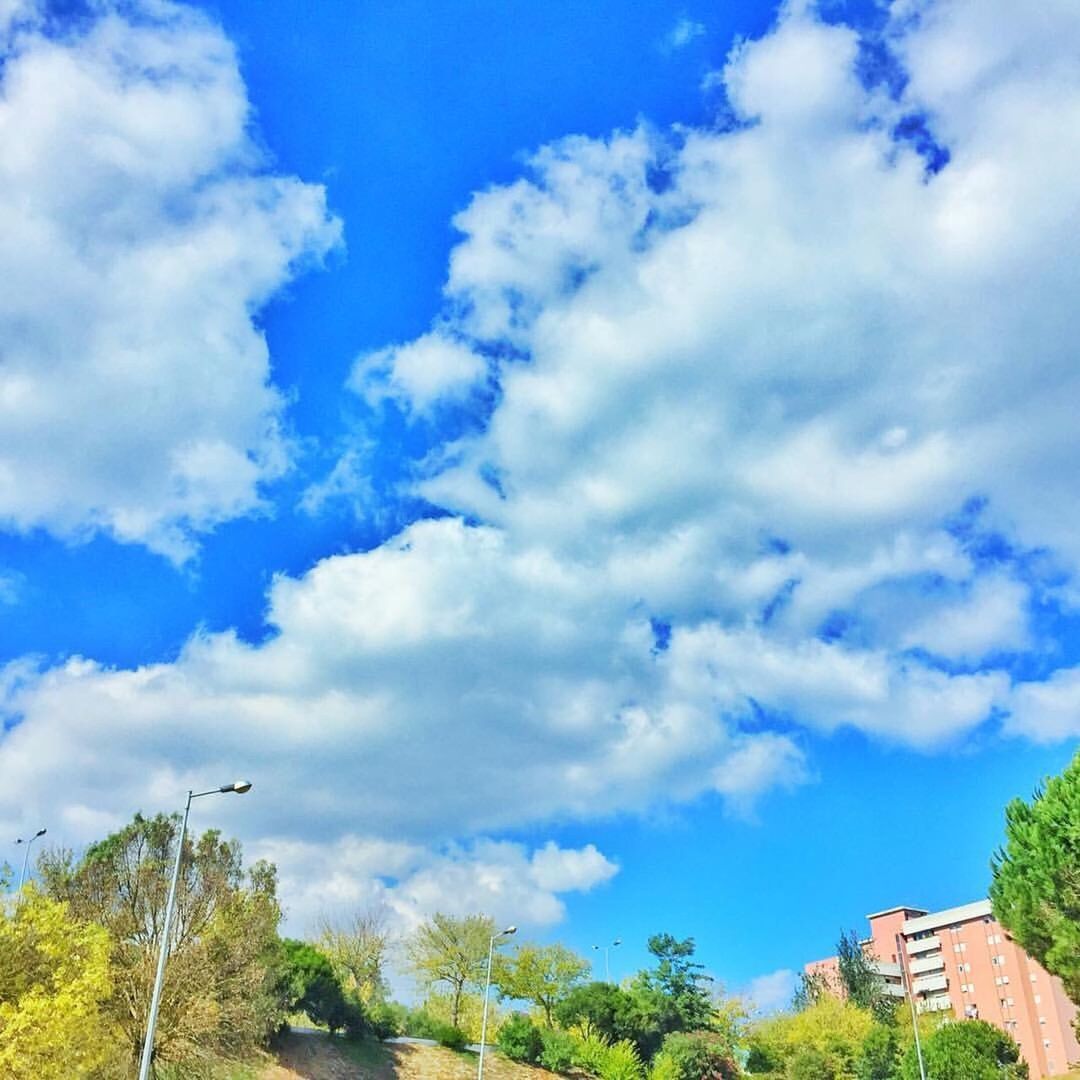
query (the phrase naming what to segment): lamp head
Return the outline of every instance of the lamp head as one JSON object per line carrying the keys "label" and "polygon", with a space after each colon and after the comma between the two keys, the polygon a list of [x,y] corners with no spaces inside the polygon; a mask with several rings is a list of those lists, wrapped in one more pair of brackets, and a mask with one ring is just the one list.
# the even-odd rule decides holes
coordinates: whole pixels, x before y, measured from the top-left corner
{"label": "lamp head", "polygon": [[509,936],[515,934],[517,929],[516,925],[511,925],[505,929],[500,932],[500,936]]}
{"label": "lamp head", "polygon": [[35,835],[35,838],[45,835],[47,832],[47,828],[43,827],[39,829]]}
{"label": "lamp head", "polygon": [[253,784],[247,780],[238,780],[230,784],[221,786],[219,790],[223,793],[233,792],[239,794],[243,794],[249,791]]}
{"label": "lamp head", "polygon": [[621,939],[616,938],[612,943],[613,946],[618,946],[622,943]]}

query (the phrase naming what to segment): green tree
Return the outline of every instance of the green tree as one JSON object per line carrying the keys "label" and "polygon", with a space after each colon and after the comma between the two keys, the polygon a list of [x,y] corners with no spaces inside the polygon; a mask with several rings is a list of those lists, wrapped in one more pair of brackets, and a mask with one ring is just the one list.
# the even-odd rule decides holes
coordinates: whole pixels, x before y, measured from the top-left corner
{"label": "green tree", "polygon": [[533,1003],[542,1011],[548,1028],[554,1025],[554,1008],[582,981],[590,967],[586,960],[561,944],[546,945],[522,944],[512,955],[497,958],[493,977],[502,997]]}
{"label": "green tree", "polygon": [[895,1080],[902,1057],[899,1032],[895,1026],[879,1024],[870,1030],[864,1039],[856,1062],[855,1075],[858,1080]]}
{"label": "green tree", "polygon": [[451,1025],[459,1026],[462,999],[467,990],[484,986],[489,943],[496,931],[495,924],[489,917],[476,915],[459,918],[437,913],[416,930],[406,944],[406,952],[411,969],[421,985],[428,989],[442,983],[448,988],[451,1004]]}
{"label": "green tree", "polygon": [[286,938],[281,944],[280,985],[286,1008],[291,1012],[303,1012],[316,1024],[325,1024],[332,1033],[343,1028],[358,1029],[363,1025],[359,1005],[348,1000],[330,959],[311,944]]}
{"label": "green tree", "polygon": [[709,1028],[713,1018],[713,1005],[710,988],[712,978],[704,974],[703,966],[693,960],[695,946],[693,938],[679,940],[666,932],[649,937],[647,947],[657,961],[655,967],[640,973],[637,983],[641,988],[657,992],[667,1005],[664,1023],[666,1030],[696,1030]]}
{"label": "green tree", "polygon": [[[935,1080],[1028,1080],[1028,1066],[1021,1060],[1019,1047],[1005,1032],[984,1021],[963,1021],[944,1025],[933,1033],[922,1046],[927,1075]],[[920,1074],[913,1046],[905,1056],[900,1074],[901,1080],[919,1080]]]}
{"label": "green tree", "polygon": [[894,1020],[898,999],[885,994],[885,983],[876,966],[877,957],[859,939],[854,930],[841,934],[837,947],[838,973],[842,990],[853,1003],[872,1012],[879,1021],[888,1024]]}
{"label": "green tree", "polygon": [[16,910],[8,916],[0,908],[0,1075],[10,1080],[64,1080],[75,1075],[86,1078],[106,1076],[114,1062],[116,1032],[106,1007],[112,990],[109,962],[110,941],[104,928],[73,920],[67,906],[50,900],[28,888]]}
{"label": "green tree", "polygon": [[736,1080],[741,1074],[733,1056],[732,1049],[721,1035],[709,1032],[673,1032],[666,1037],[659,1052],[653,1060],[653,1074],[661,1076],[666,1080]]}
{"label": "green tree", "polygon": [[392,939],[385,909],[376,907],[355,914],[344,922],[322,921],[318,943],[321,950],[331,961],[344,988],[354,992],[366,1006],[385,1001],[387,994],[385,970]]}
{"label": "green tree", "polygon": [[878,1024],[870,1013],[851,1002],[829,995],[799,1012],[780,1014],[761,1021],[754,1027],[749,1039],[751,1072],[785,1075],[795,1068],[809,1068],[810,1059],[825,1061],[828,1070],[820,1075],[849,1078],[855,1075],[856,1064],[868,1035]]}
{"label": "green tree", "polygon": [[554,1017],[562,1027],[578,1031],[584,1038],[601,1037],[609,1041],[616,1041],[623,1036],[627,1020],[633,1009],[633,1002],[629,994],[620,988],[609,983],[594,981],[571,989],[554,1007]]}
{"label": "green tree", "polygon": [[1022,947],[1052,973],[1060,977],[1071,1000],[1080,1004],[1080,753],[1060,776],[1051,778],[1042,789],[1036,791],[1030,804],[1016,798],[1006,809],[1006,842],[993,858],[990,894],[995,915]]}
{"label": "green tree", "polygon": [[[267,1038],[281,1020],[271,963],[276,947],[280,911],[276,898],[276,873],[271,865],[257,862],[245,875],[238,842],[223,841],[217,831],[207,831],[197,838],[185,838],[167,971],[158,1017],[155,1061],[187,1061],[217,1054],[240,1054]],[[53,899],[68,903],[73,918],[105,927],[113,943],[111,966],[114,990],[107,1007],[131,1058],[138,1057],[145,1031],[154,974],[163,935],[164,915],[180,817],[136,817],[129,825],[88,848],[79,861],[65,851],[46,851],[38,861],[42,888]]]}

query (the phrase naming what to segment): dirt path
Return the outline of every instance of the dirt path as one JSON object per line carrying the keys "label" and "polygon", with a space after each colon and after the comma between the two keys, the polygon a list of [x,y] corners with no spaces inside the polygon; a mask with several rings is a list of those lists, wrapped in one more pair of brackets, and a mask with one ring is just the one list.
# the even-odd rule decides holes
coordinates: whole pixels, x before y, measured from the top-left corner
{"label": "dirt path", "polygon": [[[386,1057],[382,1062],[362,1065],[351,1061],[331,1039],[323,1035],[293,1034],[288,1037],[278,1055],[278,1064],[267,1069],[260,1075],[260,1080],[471,1080],[476,1076],[477,1065],[475,1055],[454,1053],[444,1048],[420,1045],[385,1045],[381,1047]],[[552,1080],[552,1073],[507,1061],[497,1054],[485,1057],[485,1077],[496,1080]]]}

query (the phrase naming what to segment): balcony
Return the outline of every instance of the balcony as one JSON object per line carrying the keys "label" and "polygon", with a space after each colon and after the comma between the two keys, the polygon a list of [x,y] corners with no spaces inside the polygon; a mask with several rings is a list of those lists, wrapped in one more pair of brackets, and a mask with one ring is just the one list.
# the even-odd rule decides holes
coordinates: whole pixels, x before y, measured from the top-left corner
{"label": "balcony", "polygon": [[912,940],[907,943],[907,948],[908,954],[912,956],[927,952],[936,949],[940,949],[941,945],[940,937],[934,936],[916,940]]}
{"label": "balcony", "polygon": [[938,991],[946,990],[948,986],[948,978],[944,975],[931,975],[913,980],[913,990],[917,993],[928,993]]}
{"label": "balcony", "polygon": [[903,998],[906,996],[902,985],[895,983],[887,983],[881,988],[884,995],[897,998]]}
{"label": "balcony", "polygon": [[910,964],[910,970],[913,975],[921,975],[930,972],[944,970],[944,959],[943,955],[939,954],[935,956],[925,957],[916,960],[912,960]]}
{"label": "balcony", "polygon": [[948,995],[938,995],[929,998],[924,1001],[919,1003],[917,1007],[918,1012],[938,1012],[952,1010],[951,1000]]}
{"label": "balcony", "polygon": [[872,966],[877,973],[882,976],[888,978],[900,978],[902,974],[900,964],[876,960],[872,962]]}

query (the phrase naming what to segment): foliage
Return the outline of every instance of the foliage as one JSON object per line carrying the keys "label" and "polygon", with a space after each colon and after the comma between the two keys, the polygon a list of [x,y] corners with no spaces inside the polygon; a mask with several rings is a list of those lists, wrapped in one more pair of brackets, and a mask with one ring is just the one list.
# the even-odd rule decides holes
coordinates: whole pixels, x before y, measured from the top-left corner
{"label": "foliage", "polygon": [[621,1040],[608,1046],[599,1066],[598,1075],[601,1080],[643,1080],[644,1070],[640,1055],[633,1042],[629,1040]]}
{"label": "foliage", "polygon": [[811,1060],[822,1062],[821,1080],[828,1076],[851,1077],[867,1037],[876,1024],[872,1014],[850,1002],[831,996],[827,996],[799,1012],[774,1016],[758,1024],[750,1038],[750,1058],[747,1068],[756,1073],[781,1073],[807,1069]]}
{"label": "foliage", "polygon": [[328,957],[308,943],[287,939],[281,943],[280,962],[280,989],[288,1012],[304,1012],[316,1025],[324,1025],[333,1033],[344,1028],[353,1034],[361,1034],[364,1027],[362,1010],[358,1002],[347,998],[335,970]]}
{"label": "foliage", "polygon": [[[927,1073],[934,1080],[1028,1080],[1028,1067],[1020,1057],[1019,1047],[1004,1031],[984,1021],[973,1020],[945,1024],[933,1033],[923,1046],[923,1055]],[[919,1080],[919,1071],[913,1046],[903,1060],[900,1080]]]}
{"label": "foliage", "polygon": [[799,1048],[788,1063],[785,1073],[786,1080],[837,1080],[844,1074],[839,1071],[840,1066],[835,1058],[814,1045]]}
{"label": "foliage", "polygon": [[539,1056],[539,1064],[552,1072],[567,1072],[573,1065],[575,1060],[576,1040],[570,1033],[550,1028],[541,1029],[542,1049]]}
{"label": "foliage", "polygon": [[854,931],[841,934],[837,947],[838,974],[843,992],[857,1006],[870,1010],[879,1021],[887,1024],[893,1021],[899,1000],[885,994],[885,984],[875,965],[876,957],[865,947]]}
{"label": "foliage", "polygon": [[1006,809],[1006,843],[992,861],[993,878],[990,893],[995,915],[1022,947],[1052,973],[1061,978],[1070,1000],[1080,1004],[1080,757],[1079,753],[1061,775],[1050,779],[1028,804],[1017,798]]}
{"label": "foliage", "polygon": [[392,940],[385,909],[376,907],[357,913],[344,923],[335,923],[325,919],[320,928],[318,943],[321,950],[330,960],[343,987],[352,992],[366,1005],[385,1000],[387,993],[385,969]]}
{"label": "foliage", "polygon": [[503,1022],[498,1031],[497,1044],[506,1057],[514,1061],[532,1064],[538,1061],[544,1048],[543,1040],[540,1029],[529,1017],[521,1013],[515,1013]]}
{"label": "foliage", "polygon": [[633,1005],[630,995],[618,987],[606,982],[591,982],[574,988],[555,1006],[554,1015],[560,1026],[578,1031],[583,1037],[600,1036],[608,1040],[617,1040]]}
{"label": "foliage", "polygon": [[380,1040],[399,1036],[405,1033],[405,1027],[408,1011],[405,1006],[395,1002],[380,1001],[367,1007],[367,1019],[372,1032]]}
{"label": "foliage", "polygon": [[895,1080],[901,1057],[900,1037],[896,1028],[890,1025],[880,1024],[870,1030],[865,1037],[856,1062],[855,1072],[856,1080]]}
{"label": "foliage", "polygon": [[793,996],[792,1007],[794,1011],[801,1011],[816,1003],[826,995],[835,995],[835,989],[825,973],[820,971],[808,972],[804,971],[799,974],[799,981]]}
{"label": "foliage", "polygon": [[11,916],[0,911],[0,1075],[11,1080],[65,1080],[73,1075],[93,1077],[106,1075],[113,1058],[116,1034],[105,1008],[112,989],[109,968],[110,943],[105,929],[73,919],[66,904],[54,902],[27,888]]}
{"label": "foliage", "polygon": [[660,1051],[654,1059],[652,1073],[658,1073],[667,1080],[735,1080],[741,1074],[732,1056],[731,1048],[723,1037],[715,1033],[707,1032],[682,1033],[677,1031],[666,1036]]}
{"label": "foliage", "polygon": [[641,988],[656,992],[665,1003],[665,1015],[662,1024],[666,1031],[684,1031],[705,1029],[711,1026],[713,1019],[713,1006],[709,986],[713,979],[703,973],[703,965],[692,960],[696,948],[692,937],[679,941],[668,933],[650,936],[647,944],[648,950],[658,959],[655,968],[641,973],[637,982]]}
{"label": "foliage", "polygon": [[593,1075],[599,1075],[602,1066],[607,1056],[611,1044],[602,1036],[595,1034],[579,1037],[574,1049],[573,1064],[584,1071]]}
{"label": "foliage", "polygon": [[494,968],[493,979],[502,997],[531,1002],[541,1009],[548,1027],[554,1024],[554,1008],[575,986],[579,985],[590,968],[586,960],[561,944],[542,946],[524,943],[510,956],[497,958]]}
{"label": "foliage", "polygon": [[[198,1060],[217,1055],[239,1056],[266,1040],[282,1019],[272,961],[277,942],[276,928],[280,919],[274,867],[258,862],[244,875],[239,844],[211,830],[196,839],[185,837],[173,926],[169,942],[170,957],[158,1015],[155,1062]],[[179,827],[179,816],[136,817],[126,827],[88,848],[77,862],[69,852],[48,851],[38,860],[42,888],[53,899],[67,903],[74,919],[104,926],[113,942],[110,968],[115,991],[105,1007],[130,1058],[138,1057],[145,1030],[157,959],[162,943],[165,907]]]}
{"label": "foliage", "polygon": [[[429,992],[423,1003],[423,1008],[434,1020],[462,1030],[470,1041],[479,1042],[483,1024],[483,995],[479,993],[463,993],[458,1002],[458,1019],[456,1024],[453,1023],[453,1015],[454,1001],[452,995],[433,992]],[[494,1002],[490,1002],[488,1009],[488,1034],[494,1033],[501,1021]]]}
{"label": "foliage", "polygon": [[433,1030],[433,1037],[443,1046],[456,1051],[462,1050],[470,1041],[467,1035],[462,1029],[436,1020]]}
{"label": "foliage", "polygon": [[450,1024],[459,1027],[462,999],[469,989],[482,988],[485,981],[489,944],[497,929],[489,917],[476,915],[459,918],[437,913],[415,930],[405,947],[411,969],[422,986],[429,989],[439,984],[445,984],[449,991],[451,1006]]}

